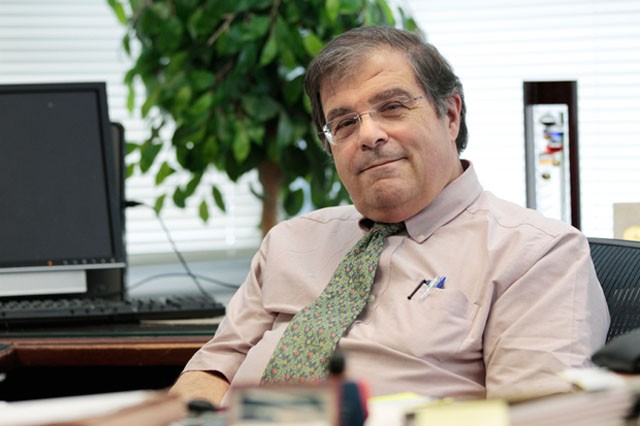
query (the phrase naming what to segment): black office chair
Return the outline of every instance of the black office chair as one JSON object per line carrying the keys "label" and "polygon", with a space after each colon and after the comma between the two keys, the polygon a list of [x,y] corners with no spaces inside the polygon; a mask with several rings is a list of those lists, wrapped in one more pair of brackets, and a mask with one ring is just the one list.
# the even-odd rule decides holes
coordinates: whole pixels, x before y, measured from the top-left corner
{"label": "black office chair", "polygon": [[640,327],[640,242],[614,239],[596,238],[588,238],[591,250],[591,254],[598,278],[604,291],[611,317],[611,323],[607,337],[607,342],[614,337]]}

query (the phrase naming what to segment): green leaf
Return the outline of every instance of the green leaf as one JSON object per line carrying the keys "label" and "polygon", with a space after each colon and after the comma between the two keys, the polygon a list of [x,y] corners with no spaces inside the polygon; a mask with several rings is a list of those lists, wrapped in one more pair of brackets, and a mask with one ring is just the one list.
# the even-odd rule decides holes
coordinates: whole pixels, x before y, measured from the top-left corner
{"label": "green leaf", "polygon": [[135,93],[132,87],[130,87],[128,91],[127,102],[126,100],[126,105],[128,112],[133,113],[135,106]]}
{"label": "green leaf", "polygon": [[203,8],[198,8],[193,11],[192,15],[188,18],[186,22],[186,26],[188,33],[192,39],[197,40],[202,33],[204,33],[204,28],[208,29],[207,26],[202,26],[201,23],[205,15]]}
{"label": "green leaf", "polygon": [[287,81],[282,90],[282,94],[285,100],[287,106],[292,107],[300,102],[302,96],[304,91],[303,82],[303,77],[302,75],[288,82]]}
{"label": "green leaf", "polygon": [[128,33],[123,36],[122,43],[123,48],[128,57],[131,57],[132,52],[131,51],[131,47],[130,42],[131,44],[130,38],[130,34]]}
{"label": "green leaf", "polygon": [[254,74],[258,65],[258,54],[261,46],[257,43],[247,43],[244,48],[240,51],[238,56],[237,65],[234,71],[234,75],[236,73],[246,76],[248,72],[249,73]]}
{"label": "green leaf", "polygon": [[395,18],[393,13],[391,9],[385,0],[376,0],[376,2],[378,6],[382,12],[384,19],[385,23],[390,26],[393,26],[395,23]]}
{"label": "green leaf", "polygon": [[273,98],[266,96],[253,96],[249,95],[242,98],[241,101],[244,111],[259,122],[264,122],[269,120],[277,115],[280,109],[279,105]]}
{"label": "green leaf", "polygon": [[184,191],[179,187],[175,188],[175,189],[172,197],[174,205],[180,208],[185,208],[186,206],[186,199],[187,197]]}
{"label": "green leaf", "polygon": [[207,203],[203,200],[200,204],[199,209],[199,217],[205,222],[207,222],[209,218],[209,212]]}
{"label": "green leaf", "polygon": [[213,95],[211,92],[207,92],[199,97],[189,109],[188,112],[190,115],[195,116],[200,115],[207,112],[211,106],[213,101]]}
{"label": "green leaf", "polygon": [[229,119],[227,115],[223,113],[215,115],[212,118],[217,125],[212,129],[215,129],[215,133],[222,145],[227,146],[231,146],[233,143],[234,132],[233,123]]}
{"label": "green leaf", "polygon": [[402,18],[402,25],[404,29],[411,31],[415,31],[420,32],[417,24],[415,20],[409,16],[406,16],[404,11],[401,8],[400,10]]}
{"label": "green leaf", "polygon": [[133,91],[133,84],[135,77],[137,74],[137,68],[133,68],[129,70],[128,70],[124,78],[124,83],[128,86],[129,90],[129,91]]}
{"label": "green leaf", "polygon": [[195,193],[195,191],[200,183],[201,180],[203,175],[202,173],[198,173],[193,176],[191,180],[187,183],[186,188],[184,191],[185,199],[189,197]]}
{"label": "green leaf", "polygon": [[124,7],[123,6],[121,2],[116,0],[108,0],[108,3],[114,12],[118,20],[121,24],[126,24],[127,22],[127,18]]}
{"label": "green leaf", "polygon": [[309,33],[303,37],[303,44],[307,53],[312,57],[317,56],[324,46],[324,44],[314,33]]}
{"label": "green leaf", "polygon": [[140,145],[130,142],[126,142],[125,147],[125,155],[128,155],[134,152],[140,148]]}
{"label": "green leaf", "polygon": [[213,85],[215,77],[214,74],[207,70],[193,70],[188,75],[188,79],[192,87],[193,91],[198,92],[196,93],[209,89]]}
{"label": "green leaf", "polygon": [[126,168],[126,178],[132,177],[135,172],[135,168],[136,164],[128,164]]}
{"label": "green leaf", "polygon": [[228,176],[231,181],[237,182],[241,175],[242,175],[242,171],[240,166],[234,158],[232,152],[229,152],[224,160],[224,169]]}
{"label": "green leaf", "polygon": [[272,31],[262,51],[259,62],[259,66],[263,67],[269,64],[274,60],[277,55],[278,51],[276,36],[274,31]]}
{"label": "green leaf", "polygon": [[172,168],[167,162],[163,162],[161,166],[156,175],[155,182],[156,186],[157,186],[163,183],[167,177],[175,173],[175,169]]}
{"label": "green leaf", "polygon": [[244,36],[248,41],[252,40],[256,40],[261,38],[268,32],[270,24],[270,17],[267,15],[252,15],[245,27],[245,32]]}
{"label": "green leaf", "polygon": [[279,116],[277,131],[277,146],[281,149],[286,146],[292,143],[293,133],[294,135],[294,129],[290,118],[288,114],[284,111],[282,111]]}
{"label": "green leaf", "polygon": [[166,194],[164,194],[155,199],[157,200],[155,201],[153,209],[157,213],[155,214],[159,214],[162,209],[163,208],[166,196]]}
{"label": "green leaf", "polygon": [[260,193],[255,187],[255,186],[250,184],[250,186],[249,188],[252,195],[262,202],[264,202],[265,198],[264,194]]}
{"label": "green leaf", "polygon": [[148,114],[151,109],[152,108],[157,105],[160,89],[157,89],[150,93],[144,102],[141,108],[141,113],[142,117],[147,117]]}
{"label": "green leaf", "polygon": [[279,50],[279,56],[281,61],[283,65],[289,69],[295,69],[298,65],[294,52],[294,51],[288,48],[282,48],[282,46]]}
{"label": "green leaf", "polygon": [[247,128],[247,132],[251,141],[253,141],[256,145],[261,146],[264,144],[265,127],[261,125],[253,125]]}
{"label": "green leaf", "polygon": [[203,159],[208,163],[215,163],[219,153],[219,146],[217,138],[212,134],[211,134],[204,140],[203,144],[204,144],[202,152]]}
{"label": "green leaf", "polygon": [[217,206],[222,212],[226,212],[226,208],[223,196],[220,190],[214,185],[212,189],[212,194],[215,202]]}
{"label": "green leaf", "polygon": [[309,97],[305,94],[304,93],[303,100],[303,106],[305,111],[309,114],[311,114],[312,109],[311,105],[311,101]]}
{"label": "green leaf", "polygon": [[168,87],[183,84],[187,82],[186,76],[185,67],[189,58],[189,53],[186,51],[172,51],[167,54],[167,56],[160,57],[161,65],[165,66],[164,71],[166,74],[166,83]]}
{"label": "green leaf", "polygon": [[[359,14],[363,6],[363,0],[340,0],[340,13],[343,15],[348,15]],[[368,4],[370,0],[366,0],[364,7],[371,7]]]}
{"label": "green leaf", "polygon": [[331,22],[331,23],[335,23],[337,19],[339,13],[340,7],[340,0],[326,0],[325,5],[325,9],[328,17]]}
{"label": "green leaf", "polygon": [[293,216],[297,214],[302,208],[304,201],[304,193],[302,189],[299,189],[294,191],[289,191],[286,195],[284,199],[284,206],[285,210],[288,215]]}
{"label": "green leaf", "polygon": [[297,60],[297,54],[304,55],[304,48],[303,41],[300,35],[299,31],[292,31],[286,21],[279,16],[276,21],[276,27],[275,25],[277,44],[278,42],[278,54],[282,64],[290,70],[294,69],[300,65]]}
{"label": "green leaf", "polygon": [[140,169],[144,174],[150,169],[154,162],[158,154],[162,148],[162,144],[154,144],[149,140],[140,146],[140,151],[141,155],[139,165],[140,163]]}
{"label": "green leaf", "polygon": [[173,98],[173,105],[171,109],[173,113],[178,113],[186,108],[191,100],[192,96],[192,90],[191,86],[185,84],[179,89]]}
{"label": "green leaf", "polygon": [[306,151],[299,148],[295,146],[292,146],[284,152],[282,162],[287,165],[287,172],[292,174],[296,176],[306,176],[309,172],[310,166],[309,162],[314,160],[309,158]]}
{"label": "green leaf", "polygon": [[248,156],[250,152],[251,146],[251,142],[245,126],[241,121],[236,122],[235,134],[233,142],[233,154],[235,159],[238,163],[242,163]]}
{"label": "green leaf", "polygon": [[142,2],[147,0],[129,0],[130,5],[132,10],[135,11],[136,11],[142,6]]}
{"label": "green leaf", "polygon": [[162,2],[158,2],[148,5],[148,9],[159,21],[167,19],[171,16],[171,12],[170,5],[166,3]]}

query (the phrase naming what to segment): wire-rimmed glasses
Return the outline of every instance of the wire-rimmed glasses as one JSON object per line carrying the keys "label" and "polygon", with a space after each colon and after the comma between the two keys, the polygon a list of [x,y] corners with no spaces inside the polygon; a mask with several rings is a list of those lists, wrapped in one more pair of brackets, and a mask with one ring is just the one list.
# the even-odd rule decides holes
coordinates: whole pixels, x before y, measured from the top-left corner
{"label": "wire-rimmed glasses", "polygon": [[372,119],[382,123],[387,123],[396,122],[404,119],[408,111],[414,108],[417,101],[423,98],[423,95],[411,98],[395,98],[381,102],[368,111],[357,113],[349,113],[331,120],[322,126],[322,134],[330,144],[340,144],[348,141],[351,136],[355,134],[362,122],[362,117],[367,114]]}

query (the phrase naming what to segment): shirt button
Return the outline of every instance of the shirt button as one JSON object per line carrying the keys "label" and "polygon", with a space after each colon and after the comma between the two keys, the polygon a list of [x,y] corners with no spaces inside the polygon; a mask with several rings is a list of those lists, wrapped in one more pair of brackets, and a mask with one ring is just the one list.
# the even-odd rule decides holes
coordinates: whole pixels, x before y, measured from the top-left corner
{"label": "shirt button", "polygon": [[368,303],[371,303],[375,301],[376,296],[374,294],[370,294],[368,298]]}

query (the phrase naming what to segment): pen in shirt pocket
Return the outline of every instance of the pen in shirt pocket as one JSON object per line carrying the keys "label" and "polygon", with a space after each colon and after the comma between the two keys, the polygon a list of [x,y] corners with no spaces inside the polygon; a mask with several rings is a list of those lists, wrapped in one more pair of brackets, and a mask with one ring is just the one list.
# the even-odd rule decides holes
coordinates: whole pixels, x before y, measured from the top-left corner
{"label": "pen in shirt pocket", "polygon": [[441,277],[435,276],[429,283],[422,294],[421,293],[420,299],[421,301],[426,299],[429,295],[433,288],[439,288],[439,289],[443,288],[446,278],[445,276]]}
{"label": "pen in shirt pocket", "polygon": [[423,285],[427,285],[424,291],[420,296],[420,300],[424,300],[429,294],[433,288],[443,288],[446,280],[446,276],[440,277],[436,276],[430,280],[425,280],[427,279],[422,280],[409,296],[407,298],[410,300]]}

